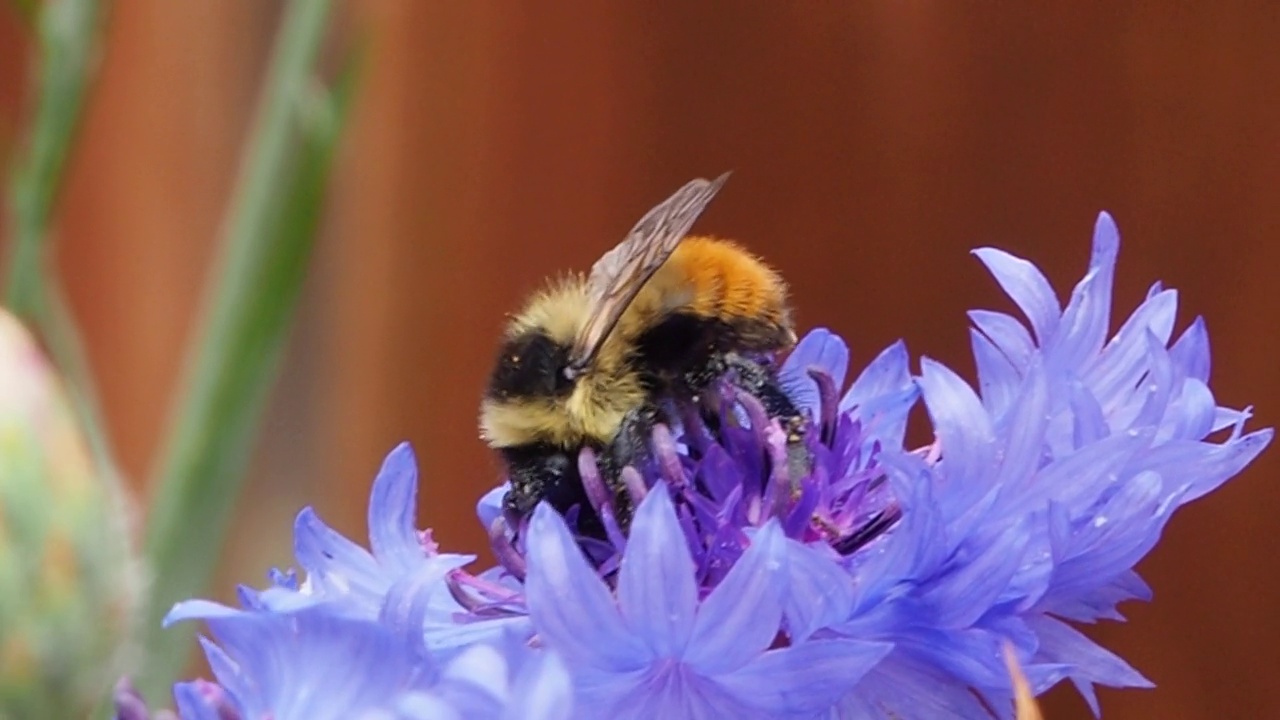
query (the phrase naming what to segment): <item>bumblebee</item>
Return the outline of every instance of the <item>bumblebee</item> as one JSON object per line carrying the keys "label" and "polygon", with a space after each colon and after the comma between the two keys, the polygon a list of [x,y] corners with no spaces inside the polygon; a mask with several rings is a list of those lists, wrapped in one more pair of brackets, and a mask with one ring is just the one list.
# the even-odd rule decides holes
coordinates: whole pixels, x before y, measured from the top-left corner
{"label": "bumblebee", "polygon": [[731,241],[685,235],[728,177],[713,180],[695,179],[644,215],[619,244],[594,263],[589,275],[559,279],[531,298],[508,326],[480,408],[481,437],[502,456],[512,485],[504,500],[504,510],[518,518],[527,515],[543,499],[562,512],[578,504],[580,524],[594,518],[578,473],[578,455],[585,446],[595,450],[602,474],[618,501],[616,511],[625,528],[630,509],[620,485],[621,469],[646,458],[652,426],[666,420],[665,401],[694,401],[722,376],[761,400],[770,416],[792,419],[800,415],[764,360],[796,343],[786,285],[775,271]]}

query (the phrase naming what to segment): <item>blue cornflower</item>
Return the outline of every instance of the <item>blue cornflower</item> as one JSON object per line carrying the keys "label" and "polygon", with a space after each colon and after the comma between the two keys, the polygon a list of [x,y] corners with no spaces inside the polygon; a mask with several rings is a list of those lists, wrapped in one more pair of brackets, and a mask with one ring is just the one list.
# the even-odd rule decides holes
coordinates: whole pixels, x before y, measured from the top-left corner
{"label": "blue cornflower", "polygon": [[[975,251],[1030,322],[986,310],[970,313],[978,389],[941,364],[925,358],[916,376],[902,342],[885,349],[843,392],[850,354],[842,338],[822,329],[807,335],[778,369],[783,384],[806,416],[800,450],[756,398],[725,381],[708,393],[722,404],[714,428],[692,407],[678,405],[652,436],[652,459],[623,470],[621,484],[636,509],[628,534],[614,521],[613,499],[589,449],[578,458],[586,495],[605,532],[586,537],[576,533],[577,508],[560,515],[546,505],[514,524],[501,510],[503,485],[476,505],[500,564],[474,576],[462,569],[473,557],[442,554],[413,521],[417,474],[407,444],[392,452],[374,482],[369,512],[371,553],[326,527],[308,508],[296,522],[296,555],[306,577],[276,572],[267,591],[242,590],[243,611],[197,600],[178,605],[169,619],[206,619],[217,643],[204,642],[218,681],[182,684],[175,690],[183,720],[323,717],[337,706],[344,717],[413,720],[429,717],[573,718],[882,718],[1010,716],[1015,692],[1004,662],[1010,652],[1036,694],[1069,678],[1098,712],[1093,685],[1149,686],[1139,672],[1077,631],[1072,623],[1119,618],[1118,603],[1151,595],[1132,568],[1154,545],[1173,511],[1233,477],[1270,442],[1272,430],[1244,432],[1250,413],[1219,407],[1208,387],[1209,353],[1205,324],[1198,318],[1172,343],[1177,295],[1159,285],[1108,340],[1118,233],[1105,213],[1097,223],[1090,267],[1064,309],[1033,264],[995,249]],[[904,448],[908,415],[922,400],[935,439],[921,449]],[[146,718],[135,696],[123,690],[117,707],[126,720]]]}
{"label": "blue cornflower", "polygon": [[[838,633],[894,641],[895,649],[841,705],[846,717],[882,717],[886,708],[906,717],[946,713],[962,717],[984,717],[988,710],[968,691],[969,687],[994,708],[1008,708],[1009,683],[997,660],[1002,641],[1013,640],[1037,693],[1068,676],[1098,713],[1092,685],[1145,686],[1151,684],[1119,658],[1076,631],[1067,621],[1122,619],[1115,606],[1125,599],[1148,599],[1151,593],[1132,568],[1152,548],[1173,511],[1235,475],[1269,443],[1273,431],[1241,432],[1248,413],[1217,407],[1208,386],[1208,340],[1199,319],[1169,348],[1177,296],[1157,285],[1109,342],[1107,338],[1118,233],[1105,213],[1097,223],[1090,269],[1062,310],[1045,279],[1030,263],[990,248],[976,252],[1031,321],[1036,340],[1012,317],[984,311],[972,312],[980,394],[941,364],[925,359],[918,381],[937,439],[932,458],[900,453],[883,456],[903,518],[884,544],[854,567],[860,590],[854,614]],[[1212,432],[1232,428],[1222,443],[1205,441]]]}
{"label": "blue cornflower", "polygon": [[754,718],[809,717],[826,708],[890,649],[886,644],[840,640],[817,640],[771,650],[780,627],[789,581],[788,542],[775,521],[756,531],[750,546],[709,596],[699,602],[695,566],[666,487],[659,483],[637,508],[626,552],[619,567],[616,598],[582,553],[561,517],[545,505],[538,507],[529,526],[527,594],[530,613],[542,641],[565,658],[590,717],[613,718]]}

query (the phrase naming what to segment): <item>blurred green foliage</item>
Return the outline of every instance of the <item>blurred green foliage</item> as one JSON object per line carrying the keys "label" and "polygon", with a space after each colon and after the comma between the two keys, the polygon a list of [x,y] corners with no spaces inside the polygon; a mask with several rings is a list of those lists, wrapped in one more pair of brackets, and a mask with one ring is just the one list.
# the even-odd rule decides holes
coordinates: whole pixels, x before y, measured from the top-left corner
{"label": "blurred green foliage", "polygon": [[5,295],[6,305],[22,319],[32,321],[46,311],[47,300],[43,292],[47,276],[44,249],[53,206],[60,187],[62,173],[80,117],[94,52],[99,20],[99,4],[93,0],[54,0],[43,5],[37,18],[38,44],[36,106],[24,153],[19,157],[10,186],[9,201],[13,222],[7,284]]}
{"label": "blurred green foliage", "polygon": [[351,92],[350,72],[336,93],[321,89],[313,79],[313,68],[330,4],[320,0],[296,0],[287,6],[259,115],[233,199],[221,263],[207,309],[206,321],[197,339],[152,486],[145,552],[156,577],[143,636],[148,659],[138,687],[152,699],[168,686],[190,647],[191,628],[160,629],[159,622],[174,602],[202,593],[215,567],[242,482],[270,384],[274,378],[292,314],[304,278],[334,147]]}
{"label": "blurred green foliage", "polygon": [[19,7],[38,33],[36,46],[34,112],[27,138],[16,159],[8,191],[10,225],[9,230],[5,305],[21,319],[38,330],[61,372],[71,380],[68,390],[98,465],[114,476],[107,434],[92,386],[89,370],[56,275],[51,270],[49,252],[50,223],[65,163],[72,147],[97,50],[97,35],[103,16],[97,0],[53,0],[43,4],[21,3]]}
{"label": "blurred green foliage", "polygon": [[[142,658],[138,685],[147,697],[163,704],[192,647],[190,628],[161,629],[160,620],[175,601],[202,594],[215,568],[244,477],[270,387],[275,378],[297,300],[306,275],[334,153],[355,86],[356,62],[348,62],[332,88],[317,79],[316,64],[330,16],[330,0],[290,0],[285,6],[254,123],[222,229],[219,261],[210,276],[207,294],[151,480],[144,557],[149,580],[139,641]],[[34,325],[51,351],[59,371],[71,380],[71,390],[96,463],[95,482],[113,488],[115,472],[83,354],[48,258],[50,221],[92,69],[101,11],[93,0],[56,0],[25,7],[39,32],[36,105],[24,148],[17,159],[8,197],[12,217],[5,302],[17,314]],[[17,617],[15,606],[0,603],[0,626]],[[16,580],[0,574],[0,584]]]}

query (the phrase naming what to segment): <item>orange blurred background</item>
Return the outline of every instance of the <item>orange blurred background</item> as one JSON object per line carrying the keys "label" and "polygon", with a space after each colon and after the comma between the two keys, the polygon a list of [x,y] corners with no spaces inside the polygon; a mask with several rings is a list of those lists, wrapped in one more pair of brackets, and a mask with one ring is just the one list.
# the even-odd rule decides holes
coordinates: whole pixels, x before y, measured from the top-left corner
{"label": "orange blurred background", "polygon": [[[256,581],[269,566],[289,563],[291,516],[307,503],[345,532],[363,539],[366,488],[384,453],[403,438],[415,443],[424,479],[423,517],[450,550],[484,548],[473,502],[498,479],[499,467],[476,436],[475,410],[503,318],[546,274],[585,268],[648,208],[691,177],[735,173],[697,228],[740,239],[773,262],[792,282],[801,325],[829,325],[845,335],[859,365],[897,338],[973,378],[964,311],[974,307],[1011,308],[968,249],[992,243],[1038,262],[1064,296],[1086,267],[1093,219],[1102,208],[1116,216],[1123,238],[1116,292],[1118,314],[1127,314],[1157,278],[1181,290],[1180,328],[1204,313],[1214,342],[1214,387],[1223,405],[1257,404],[1258,427],[1276,422],[1279,405],[1277,271],[1280,254],[1280,10],[1144,3],[756,3],[459,3],[368,0],[339,4],[331,51],[368,39],[364,80],[337,167],[315,262],[216,593],[230,600],[234,581]],[[113,3],[100,69],[60,203],[57,252],[91,355],[121,463],[140,491],[163,426],[280,9],[277,2],[133,0]],[[1156,591],[1155,603],[1127,605],[1131,622],[1090,631],[1158,684],[1154,691],[1101,692],[1106,718],[1280,717],[1280,695],[1269,690],[1280,667],[1280,579],[1266,567],[1276,555],[1277,456],[1274,448],[1236,480],[1181,514],[1141,570]],[[30,40],[15,12],[0,11],[0,140],[7,151],[26,115]],[[1084,702],[1061,687],[1045,703],[1051,720],[1090,717]]]}

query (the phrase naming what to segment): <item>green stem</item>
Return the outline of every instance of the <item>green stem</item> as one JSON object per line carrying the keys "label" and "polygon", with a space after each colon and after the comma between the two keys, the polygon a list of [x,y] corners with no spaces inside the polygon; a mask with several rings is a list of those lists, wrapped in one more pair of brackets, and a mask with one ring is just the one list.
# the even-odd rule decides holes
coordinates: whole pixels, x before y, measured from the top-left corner
{"label": "green stem", "polygon": [[38,94],[31,135],[16,168],[10,187],[10,200],[13,223],[5,303],[28,323],[37,320],[45,301],[43,281],[46,276],[44,248],[52,208],[59,188],[62,171],[78,125],[89,79],[99,13],[96,0],[59,0],[48,3],[39,16]]}
{"label": "green stem", "polygon": [[160,620],[176,601],[202,594],[215,568],[231,515],[240,491],[258,423],[282,352],[295,299],[302,284],[332,146],[332,118],[316,118],[310,78],[330,10],[330,0],[292,0],[286,7],[250,142],[230,206],[216,282],[206,300],[206,313],[193,354],[188,358],[181,392],[153,477],[145,550],[154,576],[143,627],[143,647],[147,654],[138,687],[152,700],[161,699],[187,659],[192,631],[185,626],[161,631]]}

